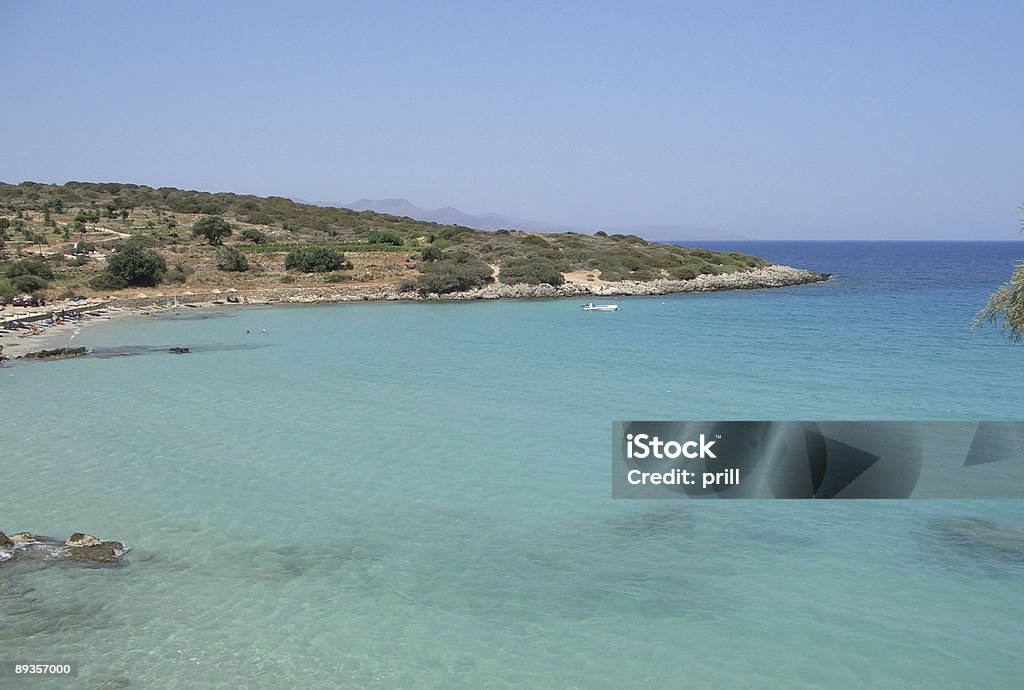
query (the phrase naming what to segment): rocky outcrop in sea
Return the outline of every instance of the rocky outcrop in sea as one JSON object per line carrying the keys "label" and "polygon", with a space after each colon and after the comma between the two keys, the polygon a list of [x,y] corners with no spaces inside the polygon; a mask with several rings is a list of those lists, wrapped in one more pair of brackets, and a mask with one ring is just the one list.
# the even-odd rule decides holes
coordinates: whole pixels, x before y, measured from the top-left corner
{"label": "rocky outcrop in sea", "polygon": [[24,359],[62,359],[85,356],[88,352],[86,347],[76,347],[72,348],[64,347],[63,348],[47,349],[26,353],[19,358]]}
{"label": "rocky outcrop in sea", "polygon": [[101,540],[95,536],[83,533],[75,533],[63,541],[50,537],[38,535],[28,532],[20,532],[8,535],[0,530],[0,564],[15,562],[33,561],[45,564],[52,562],[75,562],[91,564],[115,564],[120,562],[123,556],[128,550],[122,542]]}

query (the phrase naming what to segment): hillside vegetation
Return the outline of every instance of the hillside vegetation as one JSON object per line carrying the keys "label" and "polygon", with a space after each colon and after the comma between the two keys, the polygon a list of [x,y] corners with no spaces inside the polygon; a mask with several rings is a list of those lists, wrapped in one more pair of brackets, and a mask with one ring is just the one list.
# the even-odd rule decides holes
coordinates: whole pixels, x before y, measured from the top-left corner
{"label": "hillside vegetation", "polygon": [[561,284],[568,273],[581,280],[606,281],[670,279],[685,280],[701,275],[745,271],[769,265],[765,260],[743,254],[686,248],[650,242],[634,235],[535,234],[512,230],[482,231],[375,213],[297,203],[284,198],[153,188],[134,184],[71,182],[61,185],[26,182],[17,185],[0,183],[0,297],[31,291],[52,298],[73,294],[100,295],[138,292],[140,287],[171,293],[194,289],[226,288],[251,289],[284,285],[303,287],[327,283],[400,284],[424,293],[463,290],[498,281],[508,284]]}

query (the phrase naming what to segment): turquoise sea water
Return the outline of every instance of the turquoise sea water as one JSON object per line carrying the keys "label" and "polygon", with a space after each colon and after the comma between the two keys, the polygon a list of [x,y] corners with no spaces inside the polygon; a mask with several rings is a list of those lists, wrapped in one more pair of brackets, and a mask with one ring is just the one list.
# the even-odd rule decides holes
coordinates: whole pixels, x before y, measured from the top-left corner
{"label": "turquoise sea water", "polygon": [[[971,331],[971,317],[1024,253],[1019,243],[728,243],[773,260],[838,274],[831,283],[776,290],[622,299],[617,313],[583,313],[573,301],[258,307],[89,324],[73,343],[140,355],[12,365],[0,370],[0,529],[66,536],[80,530],[131,544],[127,565],[115,568],[0,566],[0,657],[10,660],[78,661],[82,671],[72,687],[92,688],[119,676],[138,688],[529,687],[558,688],[689,687],[1018,687],[1024,674],[1024,544],[991,550],[953,539],[940,528],[942,518],[970,516],[1024,531],[1024,506],[1020,501],[724,502],[612,500],[610,469],[611,421],[622,419],[1021,419],[1024,389],[1017,384],[1024,348],[1004,345],[995,331]],[[66,681],[3,679],[0,687],[68,688]],[[144,350],[173,345],[192,347],[186,357]]]}

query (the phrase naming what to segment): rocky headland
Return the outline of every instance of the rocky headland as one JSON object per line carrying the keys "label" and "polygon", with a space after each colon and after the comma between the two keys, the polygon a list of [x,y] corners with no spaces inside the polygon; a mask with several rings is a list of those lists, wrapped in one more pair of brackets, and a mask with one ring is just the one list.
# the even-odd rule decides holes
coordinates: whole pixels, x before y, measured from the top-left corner
{"label": "rocky headland", "polygon": [[174,305],[194,306],[205,305],[300,303],[360,301],[453,301],[507,299],[591,297],[646,296],[683,293],[776,288],[809,284],[829,280],[832,275],[780,265],[773,265],[748,271],[718,274],[704,274],[689,280],[662,279],[650,281],[568,281],[559,286],[497,283],[466,291],[440,294],[403,290],[394,284],[309,287],[295,288],[282,287],[243,291],[234,290],[164,296],[120,299],[112,303],[119,307],[144,310],[148,307],[165,308]]}

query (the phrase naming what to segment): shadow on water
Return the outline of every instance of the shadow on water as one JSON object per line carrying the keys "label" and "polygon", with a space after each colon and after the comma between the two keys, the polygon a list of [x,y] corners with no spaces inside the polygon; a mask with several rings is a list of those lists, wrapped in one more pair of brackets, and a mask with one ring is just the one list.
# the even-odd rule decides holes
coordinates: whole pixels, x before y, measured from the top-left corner
{"label": "shadow on water", "polygon": [[378,590],[384,586],[383,566],[372,552],[363,546],[345,543],[328,542],[324,543],[296,543],[259,545],[232,557],[234,567],[229,571],[248,579],[276,582],[286,582],[299,578],[311,578],[329,581],[339,590],[372,591]]}
{"label": "shadow on water", "polygon": [[[96,347],[89,351],[90,356],[106,359],[116,357],[155,354],[167,354],[172,347],[181,347],[173,345],[164,345],[162,346],[108,346]],[[254,350],[272,346],[268,344],[208,344],[206,345],[187,345],[189,354],[225,351],[235,351]]]}
{"label": "shadow on water", "polygon": [[[69,587],[65,576],[74,574],[76,569],[60,564],[49,565],[36,563],[6,565],[0,572],[0,641],[20,640],[37,635],[58,635],[74,630],[105,630],[116,624],[112,602],[90,597],[87,586]],[[103,577],[110,577],[118,568],[105,567]],[[44,566],[48,577],[41,575]]]}
{"label": "shadow on water", "polygon": [[[695,526],[683,512],[665,511],[627,521],[622,525],[594,523],[561,525],[527,534],[495,529],[481,539],[481,523],[473,518],[419,526],[415,557],[388,560],[388,590],[417,606],[470,615],[501,618],[507,626],[571,620],[599,620],[622,615],[634,620],[681,618],[693,620],[716,618],[729,611],[730,603],[718,595],[714,578],[703,577],[702,564],[694,563],[691,568],[660,567],[667,563],[680,563],[675,556]],[[677,548],[666,547],[666,541],[677,541]]]}
{"label": "shadow on water", "polygon": [[179,313],[172,315],[160,314],[165,318],[176,321],[201,321],[217,319],[232,318],[237,318],[240,314],[222,311],[217,312],[206,312],[184,313]]}

